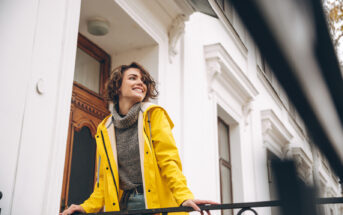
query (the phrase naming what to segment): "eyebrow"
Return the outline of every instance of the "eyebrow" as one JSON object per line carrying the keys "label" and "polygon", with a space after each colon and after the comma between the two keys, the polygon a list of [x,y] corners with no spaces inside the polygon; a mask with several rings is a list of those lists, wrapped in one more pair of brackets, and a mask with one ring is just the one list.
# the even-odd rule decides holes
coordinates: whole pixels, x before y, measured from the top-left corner
{"label": "eyebrow", "polygon": [[[128,74],[128,77],[132,76],[137,77],[139,76],[137,74],[131,73],[133,74]],[[143,78],[142,76],[141,78]]]}

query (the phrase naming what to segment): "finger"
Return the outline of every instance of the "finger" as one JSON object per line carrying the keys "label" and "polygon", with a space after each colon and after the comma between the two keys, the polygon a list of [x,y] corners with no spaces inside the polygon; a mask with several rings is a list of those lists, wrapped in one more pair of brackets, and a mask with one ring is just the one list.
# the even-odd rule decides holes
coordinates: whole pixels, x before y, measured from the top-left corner
{"label": "finger", "polygon": [[219,204],[219,203],[214,201],[208,200],[199,200],[197,199],[193,201],[197,204]]}
{"label": "finger", "polygon": [[211,212],[209,210],[205,210],[208,215],[211,215]]}
{"label": "finger", "polygon": [[200,209],[195,202],[191,200],[190,202],[189,200],[189,206],[191,206],[194,210],[198,211],[202,211]]}
{"label": "finger", "polygon": [[73,213],[74,211],[73,212],[73,207],[72,206],[70,207],[64,211],[63,211],[62,215],[68,215]]}
{"label": "finger", "polygon": [[62,214],[62,215],[66,215],[70,214],[69,210],[70,211],[68,208],[67,210],[65,210]]}
{"label": "finger", "polygon": [[200,214],[203,215],[204,215],[203,211],[201,209]]}

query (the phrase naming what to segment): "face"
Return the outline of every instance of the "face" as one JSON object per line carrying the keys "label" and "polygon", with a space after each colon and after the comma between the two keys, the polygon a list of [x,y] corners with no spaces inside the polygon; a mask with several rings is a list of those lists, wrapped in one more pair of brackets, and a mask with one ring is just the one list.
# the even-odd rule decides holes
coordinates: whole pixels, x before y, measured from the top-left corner
{"label": "face", "polygon": [[140,70],[136,68],[128,68],[124,73],[122,82],[121,86],[119,90],[119,102],[127,101],[130,102],[135,103],[143,101],[146,95],[147,89],[147,87],[142,80],[142,76]]}

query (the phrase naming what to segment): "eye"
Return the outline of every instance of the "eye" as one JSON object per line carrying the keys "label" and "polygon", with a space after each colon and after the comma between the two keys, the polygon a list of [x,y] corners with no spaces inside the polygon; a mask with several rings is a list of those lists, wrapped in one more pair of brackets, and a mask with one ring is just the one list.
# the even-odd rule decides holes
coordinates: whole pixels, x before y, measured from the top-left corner
{"label": "eye", "polygon": [[136,78],[133,76],[131,76],[127,79],[131,80],[135,80]]}
{"label": "eye", "polygon": [[142,78],[141,81],[146,85],[148,85],[149,81],[145,78]]}

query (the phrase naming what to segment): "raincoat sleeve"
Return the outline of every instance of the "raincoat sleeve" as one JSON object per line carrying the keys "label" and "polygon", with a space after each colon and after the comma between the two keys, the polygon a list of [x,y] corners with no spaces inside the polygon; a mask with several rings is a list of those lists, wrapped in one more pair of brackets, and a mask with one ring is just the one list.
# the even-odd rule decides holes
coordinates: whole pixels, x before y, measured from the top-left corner
{"label": "raincoat sleeve", "polygon": [[[100,162],[100,169],[101,170],[97,171],[97,175],[98,179],[94,187],[94,191],[93,192],[87,200],[82,204],[81,205],[86,212],[88,213],[92,213],[99,212],[102,208],[104,205],[104,162],[99,161],[99,154],[97,154],[97,161]],[[97,165],[98,167],[98,162]]]}
{"label": "raincoat sleeve", "polygon": [[194,197],[187,185],[186,179],[182,172],[182,168],[181,161],[179,155],[172,132],[173,124],[165,110],[161,108],[154,108],[151,112],[151,121],[152,141],[157,163],[160,169],[161,176],[163,177],[172,193],[178,205],[181,205],[185,200],[190,199],[194,199]]}

